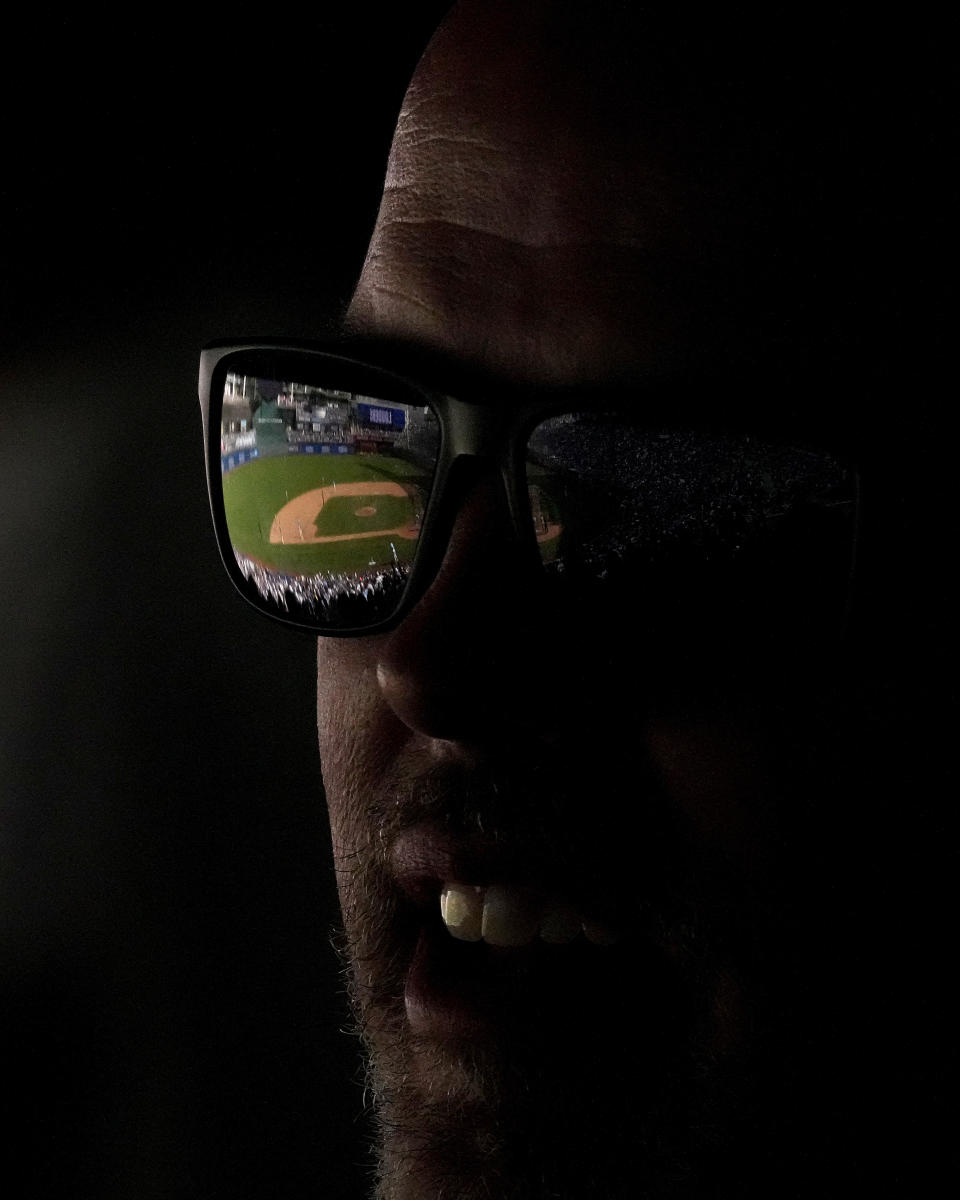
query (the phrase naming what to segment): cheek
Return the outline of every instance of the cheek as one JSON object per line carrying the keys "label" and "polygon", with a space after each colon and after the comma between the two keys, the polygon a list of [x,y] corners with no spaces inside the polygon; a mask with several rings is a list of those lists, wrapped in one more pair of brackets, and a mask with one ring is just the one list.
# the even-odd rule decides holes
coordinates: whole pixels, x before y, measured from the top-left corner
{"label": "cheek", "polygon": [[359,639],[320,639],[318,646],[317,725],[322,773],[335,845],[355,844],[362,831],[362,818],[372,791],[383,776],[385,766],[396,752],[399,732],[395,718],[383,700],[376,676],[380,638]]}
{"label": "cheek", "polygon": [[720,721],[681,726],[657,721],[649,727],[646,739],[649,754],[673,804],[699,845],[752,873],[765,873],[778,840],[776,827],[777,795],[775,785],[767,766],[763,742],[741,728]]}
{"label": "cheek", "polygon": [[333,768],[358,733],[376,710],[379,700],[376,678],[376,654],[368,643],[374,639],[351,640],[321,639],[318,643],[317,666],[317,722],[321,757],[326,769]]}

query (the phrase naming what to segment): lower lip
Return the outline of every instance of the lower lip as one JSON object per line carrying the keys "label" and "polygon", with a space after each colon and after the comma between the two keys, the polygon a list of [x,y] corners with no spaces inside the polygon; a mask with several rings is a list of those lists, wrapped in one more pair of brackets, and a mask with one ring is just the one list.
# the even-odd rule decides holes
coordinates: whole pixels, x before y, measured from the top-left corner
{"label": "lower lip", "polygon": [[422,930],[407,974],[404,999],[408,1024],[414,1033],[440,1040],[478,1037],[491,1026],[495,1013],[495,997],[491,992],[491,979],[484,977],[486,946],[458,942],[442,930],[431,927]]}
{"label": "lower lip", "polygon": [[[422,928],[406,977],[404,999],[408,1025],[413,1033],[436,1040],[479,1040],[505,1032],[508,1026],[520,1031],[553,1027],[569,1029],[569,1022],[607,1015],[619,1005],[610,998],[641,1008],[660,990],[655,980],[662,979],[666,961],[649,947],[598,947],[582,940],[568,945],[549,945],[536,941],[527,946],[508,949],[455,940],[438,922]],[[644,979],[644,998],[635,994],[633,982],[638,968]]]}

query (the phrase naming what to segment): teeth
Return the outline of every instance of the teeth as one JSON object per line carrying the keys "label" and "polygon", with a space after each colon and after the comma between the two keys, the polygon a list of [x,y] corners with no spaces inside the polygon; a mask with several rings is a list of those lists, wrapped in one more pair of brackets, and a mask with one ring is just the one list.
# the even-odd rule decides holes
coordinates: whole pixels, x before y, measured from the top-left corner
{"label": "teeth", "polygon": [[538,931],[540,915],[539,907],[529,893],[515,887],[496,885],[487,888],[483,903],[482,932],[483,940],[489,944],[500,946],[521,946],[530,943],[535,937]]}
{"label": "teeth", "polygon": [[484,900],[482,888],[451,883],[446,885],[441,893],[441,916],[451,935],[457,939],[474,942],[481,940]]}
{"label": "teeth", "polygon": [[526,888],[508,885],[493,885],[486,887],[447,882],[442,889],[440,899],[441,917],[451,935],[459,940],[474,942],[482,940],[491,945],[503,947],[519,947],[532,943],[538,935],[543,942],[557,945],[571,943],[583,932],[588,941],[599,946],[611,946],[620,940],[620,933],[609,926],[582,918],[572,906],[562,900],[544,897]]}
{"label": "teeth", "polygon": [[608,926],[600,923],[584,919],[582,923],[585,936],[591,942],[600,946],[612,946],[620,940],[620,933]]}
{"label": "teeth", "polygon": [[540,924],[540,936],[543,941],[553,944],[566,944],[573,940],[579,935],[581,928],[581,921],[577,913],[571,906],[562,903],[558,903],[545,911]]}

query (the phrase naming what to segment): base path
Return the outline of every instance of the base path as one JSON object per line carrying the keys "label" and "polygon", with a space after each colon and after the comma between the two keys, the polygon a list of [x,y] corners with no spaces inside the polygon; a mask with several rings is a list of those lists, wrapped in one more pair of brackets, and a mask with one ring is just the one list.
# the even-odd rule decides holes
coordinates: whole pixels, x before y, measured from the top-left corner
{"label": "base path", "polygon": [[316,518],[327,500],[338,497],[386,495],[405,497],[409,494],[400,484],[392,481],[372,481],[368,482],[345,482],[308,491],[292,499],[279,510],[271,525],[269,540],[271,544],[317,544],[393,535],[414,540],[419,534],[419,526],[409,525],[397,529],[366,531],[335,535],[319,536],[314,532]]}

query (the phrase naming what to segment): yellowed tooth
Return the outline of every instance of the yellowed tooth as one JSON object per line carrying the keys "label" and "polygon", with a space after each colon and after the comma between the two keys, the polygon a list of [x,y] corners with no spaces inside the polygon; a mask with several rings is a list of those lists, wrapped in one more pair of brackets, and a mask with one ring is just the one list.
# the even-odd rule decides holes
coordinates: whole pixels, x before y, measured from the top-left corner
{"label": "yellowed tooth", "polygon": [[538,929],[542,905],[528,889],[504,885],[494,885],[487,888],[483,903],[482,934],[484,942],[498,946],[523,946],[534,940]]}
{"label": "yellowed tooth", "polygon": [[448,883],[443,887],[440,900],[441,916],[450,934],[457,939],[473,942],[480,941],[484,905],[483,888],[455,883]]}
{"label": "yellowed tooth", "polygon": [[581,921],[576,911],[571,907],[561,902],[549,903],[540,922],[539,932],[541,940],[553,944],[566,944],[578,937],[581,930]]}
{"label": "yellowed tooth", "polygon": [[605,924],[583,918],[582,925],[585,936],[591,942],[600,946],[612,946],[621,940],[620,932]]}

